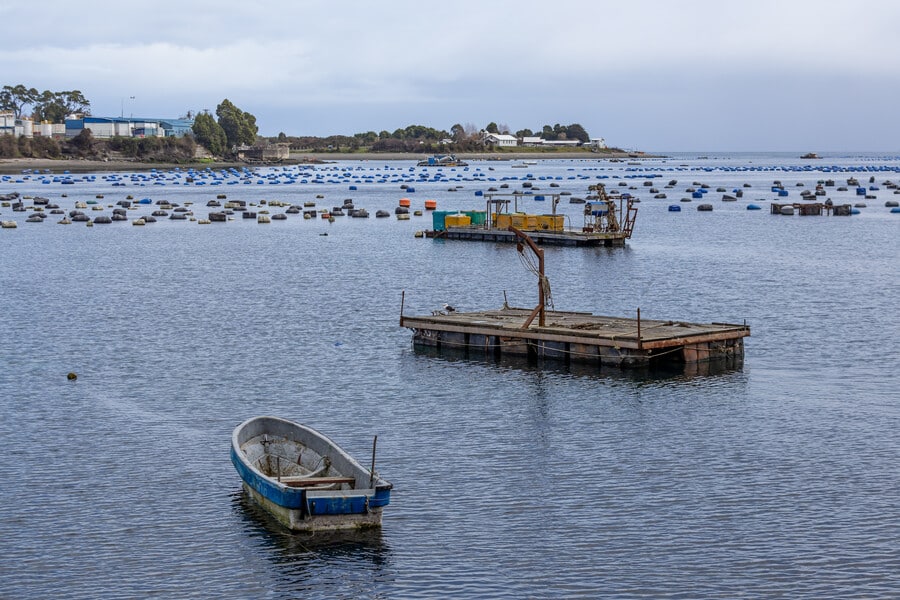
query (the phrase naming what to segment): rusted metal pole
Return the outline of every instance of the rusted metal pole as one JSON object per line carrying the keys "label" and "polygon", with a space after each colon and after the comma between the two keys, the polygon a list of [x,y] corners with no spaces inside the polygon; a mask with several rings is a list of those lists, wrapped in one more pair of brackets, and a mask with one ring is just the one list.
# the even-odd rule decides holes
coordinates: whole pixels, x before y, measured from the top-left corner
{"label": "rusted metal pole", "polygon": [[642,349],[641,326],[641,318],[640,309],[638,306],[637,311],[637,327],[638,349],[640,350]]}
{"label": "rusted metal pole", "polygon": [[377,435],[373,438],[372,457],[370,473],[370,478],[369,489],[373,486],[375,474],[375,462],[377,439]]}
{"label": "rusted metal pole", "polygon": [[400,325],[402,328],[403,324],[403,318],[405,299],[405,290],[402,290],[401,295],[400,321]]}
{"label": "rusted metal pole", "polygon": [[[544,269],[544,254],[542,249],[537,246],[529,236],[511,224],[507,229],[512,232],[525,242],[538,258],[538,268],[539,276],[538,280],[539,292],[539,303],[535,310],[538,314],[540,327],[545,327],[545,299],[544,282],[545,278]],[[524,326],[526,329],[534,318],[534,313],[526,322]]]}

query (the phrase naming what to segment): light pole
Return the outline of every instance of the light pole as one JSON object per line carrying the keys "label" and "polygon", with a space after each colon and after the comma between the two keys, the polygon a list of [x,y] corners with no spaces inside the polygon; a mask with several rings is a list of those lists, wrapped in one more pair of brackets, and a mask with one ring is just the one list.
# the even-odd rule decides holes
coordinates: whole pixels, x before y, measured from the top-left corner
{"label": "light pole", "polygon": [[[120,118],[124,118],[124,106],[125,98],[122,98],[121,103],[121,107]],[[135,96],[131,96],[127,98],[132,101],[135,100]]]}

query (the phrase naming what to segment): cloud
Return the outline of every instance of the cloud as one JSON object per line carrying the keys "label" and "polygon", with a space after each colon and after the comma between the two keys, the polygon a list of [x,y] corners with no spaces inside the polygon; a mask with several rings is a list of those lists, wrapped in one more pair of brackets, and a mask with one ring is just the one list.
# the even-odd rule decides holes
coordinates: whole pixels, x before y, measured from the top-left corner
{"label": "cloud", "polygon": [[[552,4],[515,1],[428,3],[400,0],[380,4],[358,0],[278,2],[266,0],[250,5],[232,0],[134,2],[115,4],[86,0],[74,11],[58,0],[51,0],[38,18],[20,3],[0,6],[2,21],[29,25],[8,28],[0,42],[0,63],[4,64],[4,85],[21,83],[41,89],[81,89],[91,101],[96,113],[118,113],[123,97],[137,96],[133,109],[142,114],[167,114],[213,107],[225,97],[257,115],[261,127],[289,132],[322,134],[369,129],[393,128],[417,122],[441,128],[460,122],[504,122],[515,128],[533,128],[549,122],[579,122],[596,135],[615,128],[661,132],[678,130],[686,119],[695,119],[691,131],[705,131],[703,122],[730,123],[734,105],[759,114],[759,123],[809,115],[815,101],[836,107],[835,120],[882,105],[880,95],[896,96],[900,86],[900,39],[891,29],[900,19],[900,4],[887,0],[867,0],[827,6],[808,0],[737,3],[707,0],[614,2],[602,0],[555,0]],[[666,106],[681,105],[682,123],[671,123]],[[886,139],[895,131],[888,129],[878,133]]]}

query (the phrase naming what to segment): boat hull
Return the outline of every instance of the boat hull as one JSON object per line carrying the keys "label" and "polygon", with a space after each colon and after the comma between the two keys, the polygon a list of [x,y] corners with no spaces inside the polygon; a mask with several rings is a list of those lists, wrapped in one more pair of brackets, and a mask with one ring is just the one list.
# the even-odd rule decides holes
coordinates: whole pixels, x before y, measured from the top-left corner
{"label": "boat hull", "polygon": [[[284,526],[294,531],[315,531],[377,527],[381,525],[383,509],[389,502],[392,485],[363,467],[327,437],[306,426],[275,417],[257,417],[244,422],[235,429],[232,437],[231,460],[251,497]],[[342,479],[341,489],[323,489],[330,487],[318,485],[305,487],[305,483],[317,481],[311,474],[293,478],[289,469],[301,469],[301,459],[305,455],[304,461],[318,461],[317,464],[325,464],[331,480]],[[273,456],[276,460],[278,475],[272,475]],[[300,487],[295,486],[298,479],[303,480]],[[282,468],[286,474],[282,477]]]}

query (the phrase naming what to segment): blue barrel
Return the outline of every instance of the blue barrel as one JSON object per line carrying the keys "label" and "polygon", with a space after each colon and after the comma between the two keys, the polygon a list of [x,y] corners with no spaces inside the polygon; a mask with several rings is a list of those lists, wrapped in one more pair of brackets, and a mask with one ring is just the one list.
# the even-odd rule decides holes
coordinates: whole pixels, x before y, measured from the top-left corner
{"label": "blue barrel", "polygon": [[704,197],[702,192],[698,191],[696,191],[692,193],[692,198],[697,199],[701,199]]}
{"label": "blue barrel", "polygon": [[681,207],[680,205],[676,205],[672,204],[674,205],[669,205],[668,210],[670,212],[679,212],[681,211]]}

